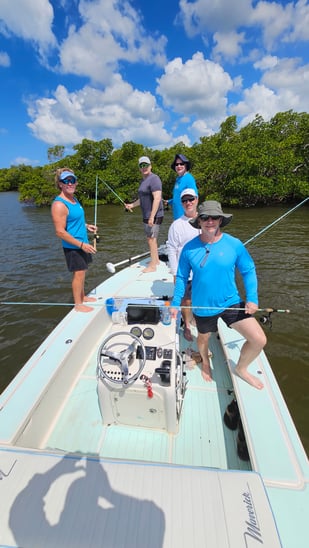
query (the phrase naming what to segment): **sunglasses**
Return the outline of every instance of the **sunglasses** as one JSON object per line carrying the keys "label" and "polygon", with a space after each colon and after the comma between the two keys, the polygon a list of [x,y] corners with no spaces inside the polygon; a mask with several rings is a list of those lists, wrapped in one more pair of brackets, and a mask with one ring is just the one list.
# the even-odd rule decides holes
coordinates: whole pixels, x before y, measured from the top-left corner
{"label": "sunglasses", "polygon": [[66,185],[70,184],[73,185],[77,183],[76,179],[72,177],[67,177],[69,178],[66,178],[62,180],[61,179],[61,183],[65,184]]}
{"label": "sunglasses", "polygon": [[210,219],[214,220],[218,220],[222,217],[220,216],[204,215],[203,214],[199,216],[199,219],[202,221],[206,221]]}
{"label": "sunglasses", "polygon": [[175,163],[175,166],[183,166],[186,164],[184,163]]}
{"label": "sunglasses", "polygon": [[183,203],[192,202],[197,198],[191,197],[189,198],[185,198],[180,201]]}
{"label": "sunglasses", "polygon": [[139,164],[140,169],[141,168],[145,168],[150,166],[151,165],[146,163],[143,163]]}

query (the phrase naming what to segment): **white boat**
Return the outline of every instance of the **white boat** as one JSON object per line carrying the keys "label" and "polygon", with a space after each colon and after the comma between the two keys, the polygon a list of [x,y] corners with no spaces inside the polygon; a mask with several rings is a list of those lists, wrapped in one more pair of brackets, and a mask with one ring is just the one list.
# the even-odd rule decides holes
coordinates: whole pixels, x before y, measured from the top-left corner
{"label": "white boat", "polygon": [[206,383],[191,351],[197,350],[195,327],[193,344],[182,337],[182,329],[175,320],[165,326],[160,319],[160,310],[173,292],[172,278],[167,263],[162,260],[156,272],[144,274],[145,259],[113,275],[91,293],[98,298],[91,313],[70,312],[49,335],[2,394],[0,400],[0,545],[8,547],[37,548],[99,548],[162,548],[188,547],[231,548],[262,546],[269,548],[303,548],[307,546],[308,490],[309,467],[306,454],[264,351],[250,366],[250,371],[263,380],[264,390],[257,390],[232,373],[243,341],[240,335],[220,321],[218,334],[211,339],[213,382]]}

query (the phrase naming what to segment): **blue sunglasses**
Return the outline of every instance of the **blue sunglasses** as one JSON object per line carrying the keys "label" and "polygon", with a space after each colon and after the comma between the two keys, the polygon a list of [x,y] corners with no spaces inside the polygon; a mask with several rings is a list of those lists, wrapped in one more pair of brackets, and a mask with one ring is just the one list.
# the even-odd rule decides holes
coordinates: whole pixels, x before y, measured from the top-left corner
{"label": "blue sunglasses", "polygon": [[76,180],[74,177],[68,177],[66,178],[62,180],[61,179],[61,183],[65,184],[66,185],[70,184],[72,185],[76,184],[77,181]]}

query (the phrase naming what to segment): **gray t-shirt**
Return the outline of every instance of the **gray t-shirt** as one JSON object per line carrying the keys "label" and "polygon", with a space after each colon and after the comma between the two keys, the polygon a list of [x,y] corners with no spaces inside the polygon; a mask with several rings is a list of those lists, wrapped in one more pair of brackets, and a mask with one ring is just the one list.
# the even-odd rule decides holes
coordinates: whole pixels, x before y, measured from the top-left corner
{"label": "gray t-shirt", "polygon": [[[144,179],[143,179],[138,190],[138,195],[142,212],[143,219],[148,220],[150,216],[152,208],[153,201],[153,197],[152,193],[156,191],[162,191],[162,183],[159,177],[155,173],[151,173]],[[158,210],[154,218],[164,217],[164,212],[162,200],[161,201]]]}

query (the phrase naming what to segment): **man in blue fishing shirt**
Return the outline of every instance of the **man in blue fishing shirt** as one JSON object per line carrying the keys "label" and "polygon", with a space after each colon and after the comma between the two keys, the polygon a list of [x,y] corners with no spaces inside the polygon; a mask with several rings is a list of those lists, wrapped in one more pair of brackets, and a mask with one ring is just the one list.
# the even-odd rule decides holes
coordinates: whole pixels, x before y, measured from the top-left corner
{"label": "man in blue fishing shirt", "polygon": [[[215,201],[207,201],[198,206],[198,216],[190,222],[194,228],[200,228],[201,234],[185,245],[180,257],[176,278],[175,291],[171,306],[179,308],[184,294],[187,282],[192,270],[192,309],[198,332],[198,346],[202,361],[202,375],[205,381],[212,382],[212,377],[208,352],[208,344],[211,333],[217,331],[217,323],[219,316],[231,327],[238,331],[246,340],[240,352],[240,357],[235,369],[235,373],[257,389],[263,389],[263,383],[256,377],[248,372],[248,366],[258,355],[266,344],[266,337],[260,325],[252,315],[258,310],[257,280],[254,262],[244,245],[241,241],[228,234],[221,233],[221,228],[227,225],[232,219],[232,214],[223,213],[220,203]],[[236,284],[235,275],[236,268],[242,276],[246,295],[246,303],[242,301]],[[173,318],[177,315],[177,310],[173,308],[172,313]]]}

